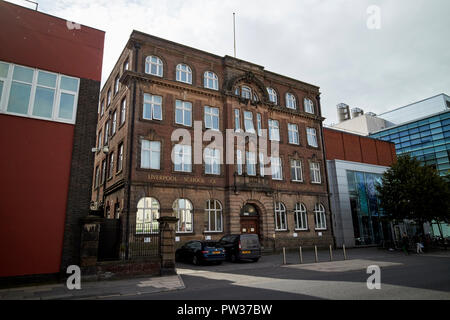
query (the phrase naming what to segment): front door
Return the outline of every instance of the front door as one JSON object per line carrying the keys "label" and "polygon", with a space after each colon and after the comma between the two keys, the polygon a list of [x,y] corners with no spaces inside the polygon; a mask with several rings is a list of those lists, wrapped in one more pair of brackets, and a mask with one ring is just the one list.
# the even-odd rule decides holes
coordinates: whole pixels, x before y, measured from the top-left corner
{"label": "front door", "polygon": [[241,218],[241,234],[259,234],[259,228],[258,217],[253,217],[249,218],[245,217],[247,218]]}

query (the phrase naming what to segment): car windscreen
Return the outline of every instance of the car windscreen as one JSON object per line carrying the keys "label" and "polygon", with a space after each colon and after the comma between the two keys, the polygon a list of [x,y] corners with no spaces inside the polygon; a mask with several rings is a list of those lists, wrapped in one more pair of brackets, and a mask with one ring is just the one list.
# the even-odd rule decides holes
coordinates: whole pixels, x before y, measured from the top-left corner
{"label": "car windscreen", "polygon": [[260,247],[259,240],[257,235],[242,235],[240,239],[241,243],[241,247],[244,248],[255,249]]}
{"label": "car windscreen", "polygon": [[205,242],[204,244],[203,242],[203,247],[205,250],[210,249],[215,249],[222,246],[219,245],[215,242]]}

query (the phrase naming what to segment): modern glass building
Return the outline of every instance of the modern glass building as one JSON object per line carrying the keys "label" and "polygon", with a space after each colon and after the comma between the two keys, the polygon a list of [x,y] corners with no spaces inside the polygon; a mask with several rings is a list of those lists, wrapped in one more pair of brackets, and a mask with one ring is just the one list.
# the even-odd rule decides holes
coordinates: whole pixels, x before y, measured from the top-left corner
{"label": "modern glass building", "polygon": [[395,143],[397,155],[409,154],[410,156],[415,157],[423,163],[435,167],[439,172],[441,176],[450,175],[450,110],[405,123],[379,131],[370,135],[371,137]]}

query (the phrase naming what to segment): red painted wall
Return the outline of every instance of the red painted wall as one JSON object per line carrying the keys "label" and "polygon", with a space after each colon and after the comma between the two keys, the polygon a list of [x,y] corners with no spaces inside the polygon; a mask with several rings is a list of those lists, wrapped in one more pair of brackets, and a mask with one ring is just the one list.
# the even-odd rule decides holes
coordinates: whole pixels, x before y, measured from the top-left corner
{"label": "red painted wall", "polygon": [[385,166],[391,166],[396,160],[395,144],[388,142],[365,137],[327,128],[323,128],[327,160],[334,160],[336,159]]}
{"label": "red painted wall", "polygon": [[[60,271],[68,193],[71,170],[72,151],[75,125],[73,125],[0,114],[0,181],[0,277],[56,273]],[[70,31],[65,20],[5,2],[0,0],[0,60],[87,79],[100,81],[103,55],[104,32],[84,26]]]}
{"label": "red painted wall", "polygon": [[0,41],[1,45],[0,54],[0,60],[6,61],[82,78],[100,81],[101,77],[104,38],[105,32],[81,25],[79,30],[75,29],[71,30],[67,27],[67,21],[37,11],[14,5],[4,1],[0,1]]}
{"label": "red painted wall", "polygon": [[55,273],[59,271],[63,239],[63,232],[66,208],[73,140],[73,126],[59,123],[5,115],[0,115],[0,144],[2,152],[0,159],[0,193],[1,197],[0,206],[0,252],[1,256],[0,271],[0,277],[33,274]]}

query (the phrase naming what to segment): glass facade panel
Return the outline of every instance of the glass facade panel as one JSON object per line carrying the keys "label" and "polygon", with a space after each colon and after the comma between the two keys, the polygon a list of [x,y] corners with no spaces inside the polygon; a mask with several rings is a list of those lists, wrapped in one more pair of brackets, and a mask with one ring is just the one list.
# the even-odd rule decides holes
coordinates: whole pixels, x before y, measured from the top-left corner
{"label": "glass facade panel", "polygon": [[[382,139],[395,143],[397,155],[408,154],[417,158],[425,164],[429,164],[435,166],[438,162],[438,169],[441,175],[448,174],[441,165],[449,164],[448,158],[435,156],[432,160],[427,160],[421,155],[427,155],[441,152],[447,150],[450,139],[450,110],[442,114],[394,128],[377,133],[371,136],[375,138],[386,137],[390,139]],[[437,161],[436,158],[442,158]]]}
{"label": "glass facade panel", "polygon": [[376,189],[376,185],[381,183],[381,175],[369,173],[352,171],[347,171],[347,176],[352,214],[355,236],[355,241],[356,245],[365,245],[378,244],[383,240],[389,240],[390,234],[387,222],[383,221],[383,213],[378,200]]}

